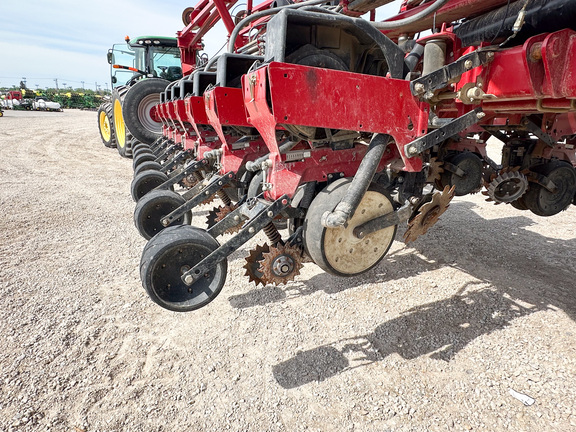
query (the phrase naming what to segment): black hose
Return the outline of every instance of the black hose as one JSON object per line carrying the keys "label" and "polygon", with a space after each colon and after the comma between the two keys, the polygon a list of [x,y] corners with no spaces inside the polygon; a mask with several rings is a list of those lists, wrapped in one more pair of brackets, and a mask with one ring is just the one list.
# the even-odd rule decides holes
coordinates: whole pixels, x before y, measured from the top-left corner
{"label": "black hose", "polygon": [[379,30],[389,30],[396,29],[403,26],[407,25],[412,24],[426,17],[435,12],[448,2],[448,0],[436,0],[433,4],[424,10],[412,16],[407,18],[394,21],[386,22],[372,22],[370,23]]}
{"label": "black hose", "polygon": [[376,134],[373,137],[366,153],[345,195],[340,202],[332,212],[327,212],[322,215],[321,224],[327,228],[336,228],[344,225],[353,215],[364,196],[374,176],[390,140],[390,135]]}

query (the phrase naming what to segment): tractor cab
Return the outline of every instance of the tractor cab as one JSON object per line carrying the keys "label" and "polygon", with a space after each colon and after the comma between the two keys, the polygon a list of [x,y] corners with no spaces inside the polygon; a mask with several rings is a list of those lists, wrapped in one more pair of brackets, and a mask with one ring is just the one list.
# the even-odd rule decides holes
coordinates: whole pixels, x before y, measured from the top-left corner
{"label": "tractor cab", "polygon": [[108,52],[108,62],[111,66],[111,82],[113,88],[123,85],[128,85],[144,77],[156,77],[165,79],[169,81],[174,81],[182,78],[182,73],[179,49],[175,38],[148,36],[144,36],[133,39],[126,37],[126,44],[115,44]]}

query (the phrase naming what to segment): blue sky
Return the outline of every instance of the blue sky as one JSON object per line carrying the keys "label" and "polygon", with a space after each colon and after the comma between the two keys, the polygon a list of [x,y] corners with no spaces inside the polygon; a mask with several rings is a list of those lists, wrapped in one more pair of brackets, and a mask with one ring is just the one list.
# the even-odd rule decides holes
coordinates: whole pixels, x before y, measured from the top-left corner
{"label": "blue sky", "polygon": [[[37,84],[40,88],[54,87],[56,77],[61,88],[64,83],[73,88],[81,88],[83,80],[86,88],[94,89],[96,81],[104,90],[109,82],[109,66],[106,60],[107,50],[115,43],[122,43],[126,34],[132,37],[147,35],[175,36],[175,32],[184,28],[181,18],[182,11],[188,6],[194,5],[196,1],[189,2],[173,0],[120,0],[116,1],[108,0],[91,1],[79,0],[0,0],[0,87],[17,86],[24,76],[29,88],[34,89]],[[223,26],[216,26],[204,40],[207,52],[214,53],[226,42]],[[390,10],[397,10],[400,4],[396,0]]]}

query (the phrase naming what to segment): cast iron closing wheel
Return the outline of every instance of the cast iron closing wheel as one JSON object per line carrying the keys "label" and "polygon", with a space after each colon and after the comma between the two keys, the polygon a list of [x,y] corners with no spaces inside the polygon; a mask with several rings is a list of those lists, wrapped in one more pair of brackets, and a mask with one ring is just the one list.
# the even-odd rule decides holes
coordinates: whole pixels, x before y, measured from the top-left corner
{"label": "cast iron closing wheel", "polygon": [[106,147],[116,147],[115,135],[112,123],[112,105],[109,101],[105,103],[101,104],[98,110],[98,125],[101,138],[103,142]]}
{"label": "cast iron closing wheel", "polygon": [[[134,201],[136,202],[145,195],[163,183],[168,180],[168,176],[160,171],[146,170],[136,175],[132,181],[131,186],[131,194]],[[174,188],[170,187],[170,191]]]}
{"label": "cast iron closing wheel", "polygon": [[162,167],[158,162],[152,161],[147,161],[140,164],[135,168],[134,173],[135,176],[141,172],[148,170],[153,170],[160,171]]}
{"label": "cast iron closing wheel", "polygon": [[159,103],[160,95],[166,88],[169,83],[167,80],[156,78],[144,79],[131,86],[124,99],[123,104],[123,115],[126,126],[133,136],[140,141],[147,144],[151,144],[161,135],[162,127],[162,123],[153,114],[154,106]]}
{"label": "cast iron closing wheel", "polygon": [[[160,222],[162,218],[178,208],[186,202],[182,196],[175,192],[167,190],[154,190],[142,197],[137,204],[134,213],[134,223],[140,234],[146,239],[150,239],[165,228]],[[192,218],[192,213],[188,212],[184,215],[170,224],[172,225],[190,225]]]}
{"label": "cast iron closing wheel", "polygon": [[384,189],[372,182],[352,218],[348,222],[346,226],[335,228],[326,228],[321,225],[321,217],[326,211],[331,212],[341,200],[350,186],[352,179],[346,178],[335,181],[322,190],[313,200],[306,215],[304,223],[304,241],[305,247],[312,260],[324,270],[332,274],[342,276],[354,276],[365,272],[378,264],[388,251],[395,237],[397,226],[393,226],[368,234],[363,239],[359,239],[352,233],[357,226],[375,218],[394,211],[392,200]]}
{"label": "cast iron closing wheel", "polygon": [[576,193],[576,169],[568,163],[560,161],[554,161],[538,166],[531,170],[543,175],[553,182],[557,189],[554,193],[537,183],[530,183],[530,187],[524,196],[524,202],[530,211],[539,216],[552,216],[566,209],[572,202]]}
{"label": "cast iron closing wheel", "polygon": [[169,227],[151,239],[146,246],[143,252],[140,265],[140,273],[143,286],[152,300],[164,308],[172,311],[181,312],[191,311],[203,307],[216,298],[220,292],[225,282],[227,270],[227,261],[223,260],[197,280],[193,285],[189,286],[182,281],[181,276],[220,246],[219,243],[204,230],[187,225],[180,225],[175,227]]}

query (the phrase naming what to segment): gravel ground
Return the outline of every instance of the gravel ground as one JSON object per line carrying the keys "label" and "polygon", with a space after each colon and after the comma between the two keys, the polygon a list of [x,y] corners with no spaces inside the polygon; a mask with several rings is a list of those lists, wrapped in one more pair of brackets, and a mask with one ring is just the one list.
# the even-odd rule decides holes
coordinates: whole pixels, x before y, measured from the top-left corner
{"label": "gravel ground", "polygon": [[[314,264],[307,264],[295,282],[286,287],[253,287],[243,275],[243,258],[255,242],[231,256],[227,284],[218,298],[207,307],[189,314],[170,313],[153,304],[141,287],[137,266],[145,243],[132,224],[134,205],[130,197],[131,163],[100,143],[95,112],[68,111],[62,113],[6,112],[0,123],[0,204],[2,208],[0,254],[0,390],[0,430],[7,431],[312,431],[576,431],[576,300],[573,294],[576,256],[576,206],[549,219],[485,202],[481,194],[456,199],[434,229],[407,248],[401,241],[403,229],[383,263],[362,278],[341,279],[324,274]],[[510,389],[532,397],[536,403],[528,407],[510,394]],[[194,223],[201,226],[207,209],[199,209]]]}

